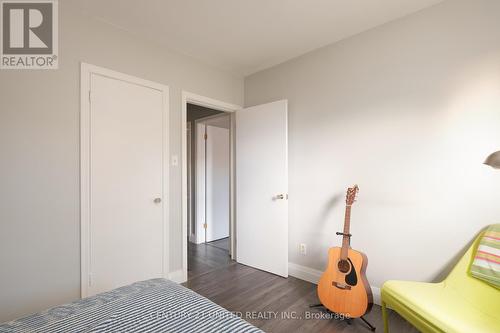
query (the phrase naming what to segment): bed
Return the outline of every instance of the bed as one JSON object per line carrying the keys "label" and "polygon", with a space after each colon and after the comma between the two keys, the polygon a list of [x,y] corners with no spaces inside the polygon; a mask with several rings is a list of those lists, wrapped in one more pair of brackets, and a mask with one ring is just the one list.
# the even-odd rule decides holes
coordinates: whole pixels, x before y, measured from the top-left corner
{"label": "bed", "polygon": [[95,333],[106,332],[228,332],[262,333],[262,331],[243,320],[239,316],[228,311],[200,295],[186,288],[171,281],[163,279],[153,279],[135,283],[71,303],[63,305],[10,322],[0,324],[0,333],[27,332]]}

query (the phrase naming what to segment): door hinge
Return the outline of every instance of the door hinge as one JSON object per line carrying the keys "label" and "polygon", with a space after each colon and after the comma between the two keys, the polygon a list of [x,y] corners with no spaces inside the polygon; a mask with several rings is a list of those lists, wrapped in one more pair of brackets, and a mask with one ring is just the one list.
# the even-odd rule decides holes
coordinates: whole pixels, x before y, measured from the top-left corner
{"label": "door hinge", "polygon": [[206,133],[204,135],[204,140],[207,140],[208,137]]}
{"label": "door hinge", "polygon": [[91,95],[91,91],[89,90],[88,94],[89,102],[93,101],[92,100]]}
{"label": "door hinge", "polygon": [[207,229],[207,225],[205,222],[203,225],[204,230],[205,229]]}

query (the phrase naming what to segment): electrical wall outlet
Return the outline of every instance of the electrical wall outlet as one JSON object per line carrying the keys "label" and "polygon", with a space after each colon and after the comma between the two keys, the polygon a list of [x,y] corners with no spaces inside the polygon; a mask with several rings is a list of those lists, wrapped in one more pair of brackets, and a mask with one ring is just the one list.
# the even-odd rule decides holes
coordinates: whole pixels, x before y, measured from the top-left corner
{"label": "electrical wall outlet", "polygon": [[299,246],[299,251],[301,255],[306,255],[307,253],[307,245],[303,243],[302,242]]}

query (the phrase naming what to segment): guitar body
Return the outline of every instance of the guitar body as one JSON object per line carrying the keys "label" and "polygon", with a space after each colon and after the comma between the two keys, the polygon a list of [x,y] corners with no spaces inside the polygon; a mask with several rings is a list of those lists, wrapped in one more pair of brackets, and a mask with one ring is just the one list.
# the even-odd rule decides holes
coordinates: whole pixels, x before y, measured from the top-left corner
{"label": "guitar body", "polygon": [[318,296],[321,302],[326,308],[335,313],[343,314],[352,318],[357,318],[362,316],[370,310],[373,304],[373,299],[371,289],[366,277],[367,257],[362,253],[349,248],[347,253],[347,260],[341,260],[341,252],[342,248],[338,247],[329,248],[328,259],[328,265],[319,282],[318,287]]}

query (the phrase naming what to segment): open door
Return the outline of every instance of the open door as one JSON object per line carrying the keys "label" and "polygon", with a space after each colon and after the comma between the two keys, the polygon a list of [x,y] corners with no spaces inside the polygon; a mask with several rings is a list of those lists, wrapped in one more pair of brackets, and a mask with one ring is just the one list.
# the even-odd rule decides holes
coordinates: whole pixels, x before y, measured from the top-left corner
{"label": "open door", "polygon": [[288,150],[287,135],[287,100],[274,102],[244,109],[236,112],[236,204],[237,262],[288,278],[288,166],[287,154]]}

